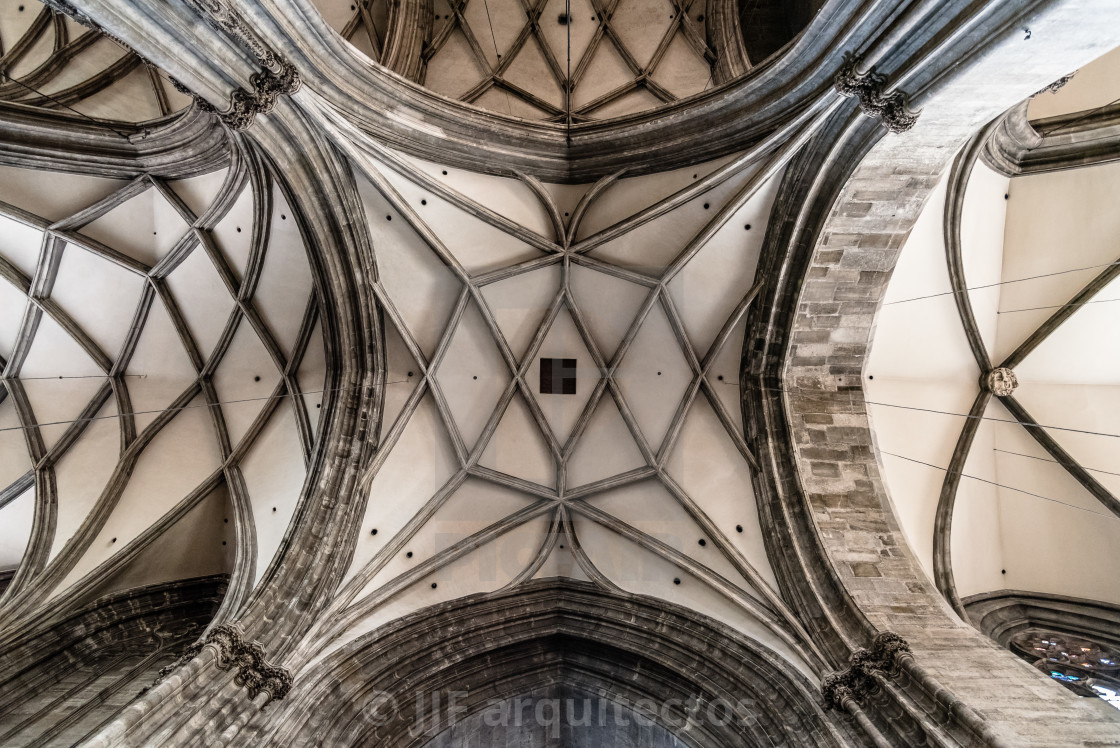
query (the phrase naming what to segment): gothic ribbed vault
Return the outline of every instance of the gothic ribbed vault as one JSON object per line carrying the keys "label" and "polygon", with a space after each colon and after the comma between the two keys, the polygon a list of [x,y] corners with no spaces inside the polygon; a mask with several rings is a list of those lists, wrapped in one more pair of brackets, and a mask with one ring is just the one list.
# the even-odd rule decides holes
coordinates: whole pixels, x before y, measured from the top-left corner
{"label": "gothic ribbed vault", "polygon": [[[1093,696],[1120,629],[1115,422],[1114,276],[1117,137],[1113,86],[1120,11],[1111,0],[934,1],[520,0],[3,0],[0,24],[0,741],[17,745],[472,745],[826,746],[1099,744],[1120,738],[1120,713]],[[1044,640],[1088,645],[1056,666],[1024,663]],[[569,710],[577,703],[600,723],[583,733]],[[566,707],[568,723],[542,723],[544,711]],[[503,709],[536,722],[492,722]]]}

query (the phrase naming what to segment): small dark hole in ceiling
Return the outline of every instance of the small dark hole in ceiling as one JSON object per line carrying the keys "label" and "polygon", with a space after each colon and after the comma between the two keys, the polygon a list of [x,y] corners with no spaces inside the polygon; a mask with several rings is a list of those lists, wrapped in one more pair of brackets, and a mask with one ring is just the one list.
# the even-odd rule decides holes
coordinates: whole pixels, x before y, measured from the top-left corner
{"label": "small dark hole in ceiling", "polygon": [[540,394],[577,395],[577,359],[540,358]]}

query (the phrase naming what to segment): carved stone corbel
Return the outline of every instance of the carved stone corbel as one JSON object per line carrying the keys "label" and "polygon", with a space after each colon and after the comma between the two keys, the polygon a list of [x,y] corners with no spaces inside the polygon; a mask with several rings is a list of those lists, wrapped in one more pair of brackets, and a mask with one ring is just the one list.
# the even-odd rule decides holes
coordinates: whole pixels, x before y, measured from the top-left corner
{"label": "carved stone corbel", "polygon": [[231,93],[229,107],[224,111],[218,111],[177,81],[171,80],[177,89],[192,96],[204,110],[216,112],[223,123],[231,129],[244,130],[249,128],[258,114],[271,112],[279,95],[295,93],[301,87],[301,80],[298,72],[293,65],[275,53],[249,26],[235,9],[220,0],[194,0],[193,4],[214,29],[230,36],[250,51],[257,59],[262,69],[250,78],[252,91],[239,87]]}
{"label": "carved stone corbel", "polygon": [[917,122],[918,114],[909,112],[906,107],[906,96],[901,92],[883,93],[887,82],[885,77],[875,72],[873,68],[863,75],[859,72],[857,59],[849,56],[846,63],[836,75],[834,83],[838,92],[849,97],[858,97],[862,111],[869,116],[880,119],[891,132],[898,133],[910,130]]}
{"label": "carved stone corbel", "polygon": [[290,690],[293,682],[292,676],[285,668],[269,665],[266,661],[262,647],[257,642],[246,642],[238,629],[231,625],[222,625],[213,628],[206,637],[205,644],[215,646],[218,651],[216,662],[217,667],[222,670],[237,669],[235,684],[246,687],[251,699],[263,692],[268,694],[270,701],[283,699]]}
{"label": "carved stone corbel", "polygon": [[267,67],[252,76],[250,80],[253,85],[253,92],[240,87],[231,93],[230,105],[226,111],[222,112],[175,79],[170,77],[171,84],[179,91],[192,97],[202,111],[216,113],[223,124],[232,129],[244,130],[250,127],[256,115],[271,112],[280,94],[292,94],[300,88],[301,80],[298,73],[293,66],[282,59],[274,56],[276,71]]}
{"label": "carved stone corbel", "polygon": [[276,56],[277,71],[264,67],[260,72],[253,75],[250,80],[253,86],[253,92],[240,87],[231,93],[229,110],[217,113],[224,125],[236,130],[244,130],[250,127],[256,115],[271,112],[280,94],[292,94],[300,88],[301,80],[298,73],[291,64]]}
{"label": "carved stone corbel", "polygon": [[189,646],[175,662],[160,670],[155,683],[160,682],[178,668],[192,660],[208,645],[213,645],[217,650],[215,665],[224,672],[237,668],[235,683],[247,689],[251,700],[261,693],[268,693],[268,702],[283,699],[290,690],[293,683],[292,675],[284,668],[267,664],[263,648],[255,642],[246,642],[237,628],[231,625],[220,625],[211,629],[205,638]]}
{"label": "carved stone corbel", "polygon": [[909,644],[900,636],[892,632],[881,632],[874,638],[870,649],[860,648],[852,652],[849,658],[849,667],[844,670],[824,676],[821,686],[822,696],[828,707],[840,710],[848,710],[849,702],[860,704],[880,689],[879,679],[893,677],[899,673],[899,658],[911,656]]}

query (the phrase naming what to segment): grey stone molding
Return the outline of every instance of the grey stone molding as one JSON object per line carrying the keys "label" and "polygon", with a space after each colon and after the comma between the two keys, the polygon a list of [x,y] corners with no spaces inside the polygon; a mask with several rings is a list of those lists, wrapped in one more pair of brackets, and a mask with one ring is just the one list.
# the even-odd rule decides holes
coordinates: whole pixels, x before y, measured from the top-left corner
{"label": "grey stone molding", "polygon": [[1007,647],[1012,639],[1027,629],[1034,628],[1087,638],[1116,649],[1120,649],[1120,605],[1060,595],[1014,590],[1001,590],[965,597],[962,602],[975,626],[1002,646]]}
{"label": "grey stone molding", "polygon": [[1111,104],[1085,112],[1077,112],[1030,121],[1027,117],[1027,100],[1011,109],[996,121],[995,128],[985,143],[981,156],[986,164],[998,172],[1010,177],[1056,171],[1113,162],[1120,158],[1120,104]]}
{"label": "grey stone molding", "polygon": [[1120,500],[1115,496],[1061,446],[1029,413],[1022,404],[1011,395],[1006,395],[999,398],[1012,415],[1047,453],[1060,465],[1108,510],[1115,516],[1120,517]]}
{"label": "grey stone molding", "polygon": [[25,168],[85,174],[122,179],[129,179],[145,174],[171,179],[179,179],[213,171],[228,162],[230,155],[229,141],[219,122],[204,110],[194,107],[159,120],[138,125],[93,123],[68,112],[55,112],[18,103],[0,102],[0,164]]}
{"label": "grey stone molding", "polygon": [[[974,167],[982,149],[996,125],[990,122],[984,129],[970,139],[954,160],[949,174],[943,218],[945,257],[954,303],[973,357],[981,374],[978,393],[963,425],[945,474],[935,514],[933,558],[935,583],[956,613],[967,620],[956,589],[952,566],[950,538],[956,497],[965,464],[993,392],[987,385],[993,367],[973,311],[964,270],[961,243],[961,221],[966,190]],[[1009,367],[999,367],[1005,370],[1014,374]]]}
{"label": "grey stone molding", "polygon": [[[433,0],[414,0],[410,2],[390,2],[389,7],[389,17],[385,40],[378,61],[382,66],[406,79],[414,81],[422,80],[426,70],[426,53],[429,41],[432,37],[433,19]],[[369,17],[369,8],[359,4],[358,15],[362,16],[368,28],[372,28],[372,21]],[[377,45],[371,35],[371,44]]]}
{"label": "grey stone molding", "polygon": [[[277,54],[295,66],[311,93],[300,97],[323,114],[342,118],[372,139],[429,160],[489,172],[512,168],[553,182],[591,181],[624,168],[635,174],[683,165],[749,147],[768,133],[830,106],[836,95],[833,79],[846,62],[841,49],[856,49],[891,81],[903,81],[915,104],[938,85],[950,55],[957,63],[977,53],[969,40],[1000,27],[1025,8],[978,9],[960,0],[947,4],[922,0],[901,20],[887,7],[870,1],[851,3],[835,0],[824,5],[803,33],[782,52],[733,83],[647,113],[612,121],[573,124],[525,123],[453,102],[372,66],[327,26],[309,0],[270,0],[240,8],[245,20]],[[161,47],[144,38],[166,37],[189,17],[176,7],[172,13],[146,12],[142,21],[109,0],[89,0],[84,7],[108,28],[131,37],[142,53],[184,84],[215,102],[209,90],[228,91],[230,74],[214,69],[215,63],[234,54],[223,41],[199,39],[192,47],[179,42]],[[915,40],[940,36],[945,40],[936,50],[924,49]],[[237,76],[249,76],[242,52]],[[786,85],[791,78],[801,78],[796,88]],[[719,131],[719,139],[697,135]]]}
{"label": "grey stone molding", "polygon": [[[142,690],[144,673],[173,657],[176,650],[198,635],[211,619],[225,593],[227,577],[217,576],[171,582],[128,590],[91,600],[66,617],[56,618],[44,629],[11,643],[0,657],[0,741],[24,743],[30,739],[44,745],[91,716],[103,725],[121,708],[108,699],[124,689]],[[108,684],[98,692],[95,683]]]}
{"label": "grey stone molding", "polygon": [[986,165],[999,173],[1010,177],[1021,173],[1023,160],[1029,152],[1041,146],[1044,139],[1031,125],[1026,115],[1030,102],[1029,97],[1015,105],[989,125],[990,134],[983,142],[983,148],[980,157]]}
{"label": "grey stone molding", "polygon": [[[416,744],[415,725],[431,726],[433,736],[446,727],[447,713],[420,711],[418,704],[433,709],[428,695],[446,688],[466,693],[461,703],[470,715],[493,701],[528,693],[545,684],[561,683],[632,704],[644,699],[671,706],[675,735],[696,748],[722,748],[733,745],[833,746],[860,742],[853,730],[821,707],[810,683],[774,653],[717,622],[663,601],[600,589],[590,584],[562,578],[531,581],[515,590],[466,597],[421,610],[350,643],[301,673],[289,698],[275,713],[257,714],[249,724],[266,744],[315,742],[336,745],[375,744],[386,748]],[[703,706],[720,700],[746,705],[742,717],[722,726],[687,717],[689,699]],[[371,719],[369,705],[389,695],[397,710],[386,710],[385,719]]]}
{"label": "grey stone molding", "polygon": [[706,17],[705,22],[708,40],[716,54],[716,59],[712,66],[712,79],[718,85],[728,83],[748,73],[752,66],[752,61],[748,54],[740,24],[740,3],[736,0],[712,0],[705,8]]}

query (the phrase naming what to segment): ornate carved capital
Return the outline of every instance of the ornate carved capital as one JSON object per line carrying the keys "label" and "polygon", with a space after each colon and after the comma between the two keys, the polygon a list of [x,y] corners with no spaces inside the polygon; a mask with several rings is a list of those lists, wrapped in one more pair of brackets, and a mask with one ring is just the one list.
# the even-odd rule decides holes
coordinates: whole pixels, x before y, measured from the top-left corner
{"label": "ornate carved capital", "polygon": [[209,102],[195,94],[174,78],[170,79],[174,87],[181,92],[191,96],[202,111],[217,113],[223,124],[232,129],[244,130],[250,127],[258,113],[267,113],[272,110],[278,97],[283,94],[292,94],[302,86],[300,76],[293,66],[280,58],[274,57],[277,67],[275,71],[266,67],[251,77],[254,91],[248,91],[243,88],[239,88],[233,91],[230,97],[230,105],[225,112],[219,112]]}
{"label": "ornate carved capital", "polygon": [[917,122],[918,114],[908,112],[905,105],[906,97],[902,92],[895,92],[885,95],[883,92],[887,82],[885,77],[875,72],[873,67],[867,74],[861,74],[858,69],[858,60],[849,55],[846,63],[836,75],[835,86],[838,92],[849,97],[858,97],[862,111],[869,116],[880,119],[891,132],[900,133],[910,130]]}
{"label": "ornate carved capital", "polygon": [[853,701],[857,704],[865,699],[873,689],[875,683],[859,671],[850,668],[843,671],[827,675],[822,681],[821,689],[826,706],[839,710],[846,710],[848,702]]}
{"label": "ornate carved capital", "polygon": [[192,660],[208,645],[213,645],[217,650],[216,666],[225,671],[237,668],[235,681],[239,686],[246,687],[251,699],[266,691],[270,701],[283,699],[291,689],[293,678],[285,668],[269,665],[266,661],[264,652],[260,645],[254,642],[246,642],[238,629],[231,625],[221,625],[213,628],[205,638],[187,647],[175,662],[160,670],[155,683],[160,682],[178,668]]}
{"label": "ornate carved capital", "polygon": [[[262,70],[251,77],[252,91],[240,87],[232,92],[228,109],[223,112],[217,112],[222,122],[231,129],[244,130],[250,127],[256,115],[271,112],[279,95],[295,93],[301,87],[301,79],[294,66],[275,53],[244,20],[235,8],[222,0],[194,0],[193,4],[214,29],[231,37],[246,48],[257,58]],[[189,93],[179,82],[174,82],[177,88]],[[212,112],[214,107],[204,104]],[[203,104],[198,97],[194,95],[195,100]]]}
{"label": "ornate carved capital", "polygon": [[247,688],[251,699],[263,692],[268,692],[269,701],[283,699],[289,691],[293,682],[292,676],[285,668],[269,665],[266,661],[264,652],[260,645],[254,642],[245,642],[238,629],[231,625],[221,625],[212,629],[206,637],[205,644],[215,646],[218,651],[216,664],[219,669],[226,670],[237,669],[235,681],[238,685]]}
{"label": "ornate carved capital", "polygon": [[852,652],[849,658],[849,667],[844,670],[825,676],[821,684],[822,696],[828,708],[846,709],[849,700],[859,704],[879,689],[879,679],[897,676],[899,657],[910,655],[910,647],[902,637],[892,632],[882,632],[875,636],[869,649],[859,648]]}

